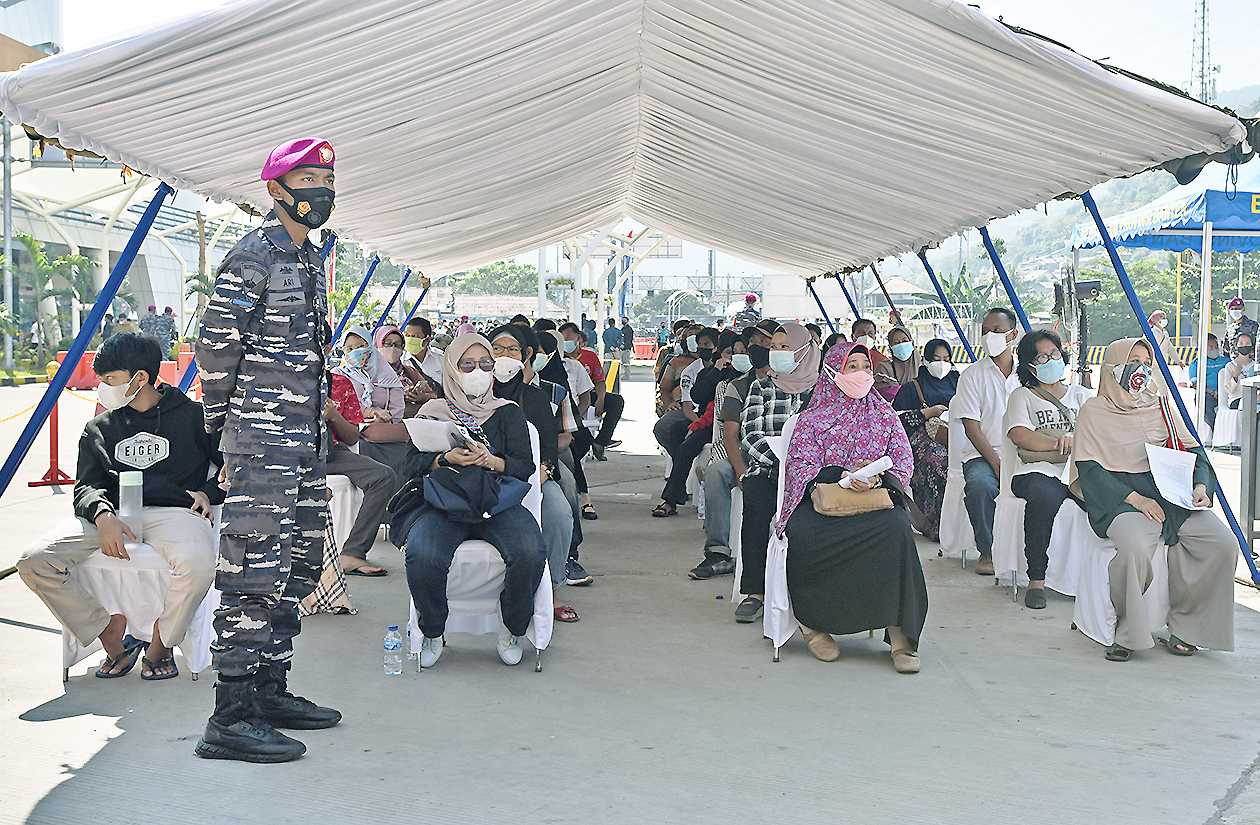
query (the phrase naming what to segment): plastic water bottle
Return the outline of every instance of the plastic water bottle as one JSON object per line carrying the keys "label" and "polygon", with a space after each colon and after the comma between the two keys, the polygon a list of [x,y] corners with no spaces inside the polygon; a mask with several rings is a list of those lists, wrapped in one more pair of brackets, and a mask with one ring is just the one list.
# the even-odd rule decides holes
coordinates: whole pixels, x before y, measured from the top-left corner
{"label": "plastic water bottle", "polygon": [[138,542],[143,543],[143,472],[137,471],[128,471],[119,473],[119,509],[118,516],[133,532]]}
{"label": "plastic water bottle", "polygon": [[384,638],[383,646],[384,654],[384,672],[386,676],[399,676],[402,672],[402,638],[397,625],[389,625]]}

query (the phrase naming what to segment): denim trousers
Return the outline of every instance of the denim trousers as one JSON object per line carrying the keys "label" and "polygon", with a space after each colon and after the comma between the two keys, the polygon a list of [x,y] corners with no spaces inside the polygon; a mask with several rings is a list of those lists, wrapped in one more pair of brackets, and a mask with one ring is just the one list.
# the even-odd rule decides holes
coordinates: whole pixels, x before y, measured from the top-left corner
{"label": "denim trousers", "polygon": [[560,485],[555,480],[547,480],[542,487],[542,533],[552,584],[559,585],[565,581],[565,570],[571,547],[575,522],[573,510]]}
{"label": "denim trousers", "polygon": [[730,558],[732,554],[729,545],[731,499],[735,481],[734,470],[726,459],[716,458],[706,467],[704,477],[705,515],[705,541],[704,554],[707,559],[715,554]]}
{"label": "denim trousers", "polygon": [[965,462],[962,467],[964,479],[964,502],[974,534],[978,551],[982,557],[992,557],[993,527],[999,483],[997,477],[992,468],[984,458],[980,457]]}

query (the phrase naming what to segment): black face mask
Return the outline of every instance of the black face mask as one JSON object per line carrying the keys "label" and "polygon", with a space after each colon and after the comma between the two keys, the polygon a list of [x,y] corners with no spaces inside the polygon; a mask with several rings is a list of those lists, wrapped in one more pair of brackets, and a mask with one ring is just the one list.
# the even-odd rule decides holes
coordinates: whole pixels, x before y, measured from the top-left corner
{"label": "black face mask", "polygon": [[313,187],[294,190],[277,180],[279,184],[294,200],[293,204],[278,200],[277,202],[292,219],[311,229],[317,229],[327,222],[334,207],[335,190],[325,187]]}
{"label": "black face mask", "polygon": [[769,348],[758,345],[750,345],[747,349],[750,360],[753,368],[758,369],[769,367]]}
{"label": "black face mask", "polygon": [[1241,347],[1237,347],[1237,352],[1242,355],[1249,357],[1251,357],[1256,349],[1252,346],[1245,346]]}
{"label": "black face mask", "polygon": [[712,361],[714,354],[713,348],[709,347],[698,347],[696,354],[700,359],[706,363]]}

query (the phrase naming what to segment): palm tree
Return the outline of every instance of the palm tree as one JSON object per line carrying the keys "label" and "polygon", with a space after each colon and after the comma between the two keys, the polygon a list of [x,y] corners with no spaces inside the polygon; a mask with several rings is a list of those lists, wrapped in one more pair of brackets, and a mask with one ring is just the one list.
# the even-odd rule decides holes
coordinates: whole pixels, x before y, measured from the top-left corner
{"label": "palm tree", "polygon": [[[992,280],[984,284],[976,284],[965,263],[962,268],[952,276],[947,273],[939,273],[938,278],[944,293],[961,320],[965,321],[973,319],[977,312],[994,305],[997,286],[996,281]],[[935,293],[919,293],[914,297],[936,303],[939,299]]]}
{"label": "palm tree", "polygon": [[[80,295],[91,295],[96,291],[94,286],[89,291],[76,288],[77,270],[89,272],[93,262],[83,255],[66,255],[50,260],[42,243],[29,234],[19,232],[16,236],[26,249],[32,261],[31,277],[37,320],[41,334],[36,362],[42,363],[49,358],[52,347],[61,343],[62,329],[55,299],[60,296],[67,296],[76,301]],[[63,287],[57,285],[58,281],[69,285]]]}

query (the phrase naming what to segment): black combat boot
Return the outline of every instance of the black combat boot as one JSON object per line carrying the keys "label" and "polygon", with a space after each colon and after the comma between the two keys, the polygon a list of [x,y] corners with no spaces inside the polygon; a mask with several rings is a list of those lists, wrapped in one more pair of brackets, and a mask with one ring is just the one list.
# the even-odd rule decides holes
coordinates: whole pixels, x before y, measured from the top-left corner
{"label": "black combat boot", "polygon": [[261,717],[256,706],[254,686],[249,680],[225,682],[221,680],[215,686],[216,696],[214,712],[208,721],[203,737],[198,741],[195,750],[197,756],[209,759],[222,759],[264,763],[289,762],[300,757],[307,751],[304,744],[277,731]]}
{"label": "black combat boot", "polygon": [[304,697],[296,696],[287,690],[287,667],[283,665],[261,665],[254,680],[256,700],[260,717],[277,729],[312,730],[331,728],[341,721],[342,716],[337,710],[317,705]]}

